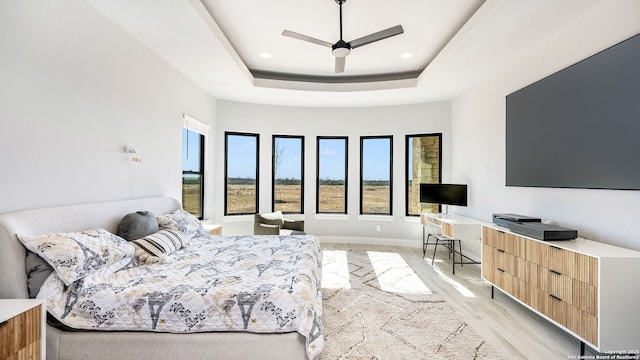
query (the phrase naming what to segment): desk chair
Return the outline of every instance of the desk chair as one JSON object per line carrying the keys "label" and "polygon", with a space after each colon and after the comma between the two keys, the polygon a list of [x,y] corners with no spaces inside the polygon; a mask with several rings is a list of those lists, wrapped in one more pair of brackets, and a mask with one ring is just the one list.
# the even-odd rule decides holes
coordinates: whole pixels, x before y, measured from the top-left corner
{"label": "desk chair", "polygon": [[[432,266],[434,263],[438,245],[443,246],[447,249],[449,258],[454,257],[452,263],[452,272],[455,276],[455,265],[457,264],[464,265],[463,256],[461,246],[461,239],[454,239],[446,235],[442,234],[442,228],[440,224],[435,223],[434,219],[427,217],[423,231],[423,259],[426,255],[427,247],[432,244],[434,247],[432,258]],[[460,254],[460,262],[455,261],[455,254]],[[435,242],[430,242],[430,238],[434,237]],[[458,245],[458,250],[455,249],[456,241]],[[425,233],[428,229],[429,231],[425,239]]]}

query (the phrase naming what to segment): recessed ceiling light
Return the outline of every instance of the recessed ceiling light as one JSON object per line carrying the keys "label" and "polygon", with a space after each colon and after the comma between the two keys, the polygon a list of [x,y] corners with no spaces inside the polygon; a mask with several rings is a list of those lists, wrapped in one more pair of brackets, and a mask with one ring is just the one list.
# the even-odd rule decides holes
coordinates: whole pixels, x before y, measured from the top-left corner
{"label": "recessed ceiling light", "polygon": [[273,57],[274,56],[270,53],[266,52],[263,52],[259,54],[260,57],[264,59],[269,59]]}
{"label": "recessed ceiling light", "polygon": [[404,53],[399,56],[403,59],[408,59],[413,57],[413,55],[414,54],[406,52],[408,53]]}

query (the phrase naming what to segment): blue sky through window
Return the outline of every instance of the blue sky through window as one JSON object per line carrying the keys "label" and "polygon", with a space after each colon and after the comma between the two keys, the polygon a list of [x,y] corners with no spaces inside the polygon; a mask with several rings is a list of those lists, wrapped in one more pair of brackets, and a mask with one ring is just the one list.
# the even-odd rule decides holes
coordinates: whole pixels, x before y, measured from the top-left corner
{"label": "blue sky through window", "polygon": [[319,139],[319,178],[323,180],[345,180],[345,153],[346,143],[345,139]]}
{"label": "blue sky through window", "polygon": [[[252,135],[228,135],[227,139],[228,149],[228,178],[255,178],[256,168],[256,138]],[[381,180],[390,181],[391,143],[391,138],[366,138],[363,142],[363,154],[362,158],[364,171],[363,175],[365,180]],[[341,139],[321,139],[319,143],[320,159],[319,179],[345,180],[345,141]],[[291,138],[281,137],[276,139],[282,150],[283,159],[280,163],[277,176],[280,178],[301,179],[301,143],[300,138]],[[193,168],[197,170],[197,161],[194,157],[186,160],[183,155],[183,169]],[[193,151],[199,151],[199,143],[196,147],[197,133],[192,134],[189,140],[189,154]],[[186,128],[183,132],[183,154],[185,154],[186,144]]]}
{"label": "blue sky through window", "polygon": [[227,138],[228,153],[227,170],[227,174],[229,178],[247,178],[256,179],[256,137],[252,135],[228,135]]}
{"label": "blue sky through window", "polygon": [[276,142],[275,150],[281,152],[281,158],[278,164],[276,164],[276,178],[285,179],[301,179],[302,177],[301,170],[302,172],[302,161],[301,156],[302,152],[301,145],[302,147],[302,142],[301,138],[296,138],[278,137],[273,140]]}
{"label": "blue sky through window", "polygon": [[182,167],[183,171],[200,171],[200,164],[201,136],[199,133],[183,128],[182,137]]}
{"label": "blue sky through window", "polygon": [[363,180],[375,180],[390,181],[391,146],[391,138],[364,138],[362,144],[362,158]]}

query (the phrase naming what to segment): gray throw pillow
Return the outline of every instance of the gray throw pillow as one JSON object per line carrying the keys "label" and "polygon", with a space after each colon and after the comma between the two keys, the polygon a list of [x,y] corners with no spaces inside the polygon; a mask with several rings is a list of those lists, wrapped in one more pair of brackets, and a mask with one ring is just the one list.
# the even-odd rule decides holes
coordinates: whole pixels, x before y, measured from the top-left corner
{"label": "gray throw pillow", "polygon": [[121,221],[118,227],[117,235],[129,241],[138,239],[157,232],[159,229],[158,223],[154,214],[148,211],[139,211],[125,215]]}
{"label": "gray throw pillow", "polygon": [[27,276],[27,284],[30,298],[35,298],[39,292],[42,285],[49,275],[53,272],[53,268],[41,257],[31,251],[27,250],[27,256],[26,254],[25,264]]}

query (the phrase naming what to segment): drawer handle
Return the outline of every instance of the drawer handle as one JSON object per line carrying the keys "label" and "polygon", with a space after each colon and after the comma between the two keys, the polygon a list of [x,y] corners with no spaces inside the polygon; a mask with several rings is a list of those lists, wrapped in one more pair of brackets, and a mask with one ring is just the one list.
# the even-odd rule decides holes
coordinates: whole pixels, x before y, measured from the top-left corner
{"label": "drawer handle", "polygon": [[6,321],[0,322],[0,328],[1,328],[8,324],[8,320]]}
{"label": "drawer handle", "polygon": [[504,231],[498,230],[497,231],[498,233],[503,234],[504,234]]}
{"label": "drawer handle", "polygon": [[499,249],[497,249],[498,252],[503,253],[505,252],[505,250]]}
{"label": "drawer handle", "polygon": [[557,250],[561,250],[561,248],[556,246],[550,245],[551,248]]}
{"label": "drawer handle", "polygon": [[549,296],[553,299],[558,301],[562,301],[562,299],[556,296],[550,294]]}
{"label": "drawer handle", "polygon": [[506,271],[500,268],[497,268],[497,270],[501,272],[505,272]]}
{"label": "drawer handle", "polygon": [[554,270],[549,270],[552,274],[557,275],[563,275],[559,272]]}

